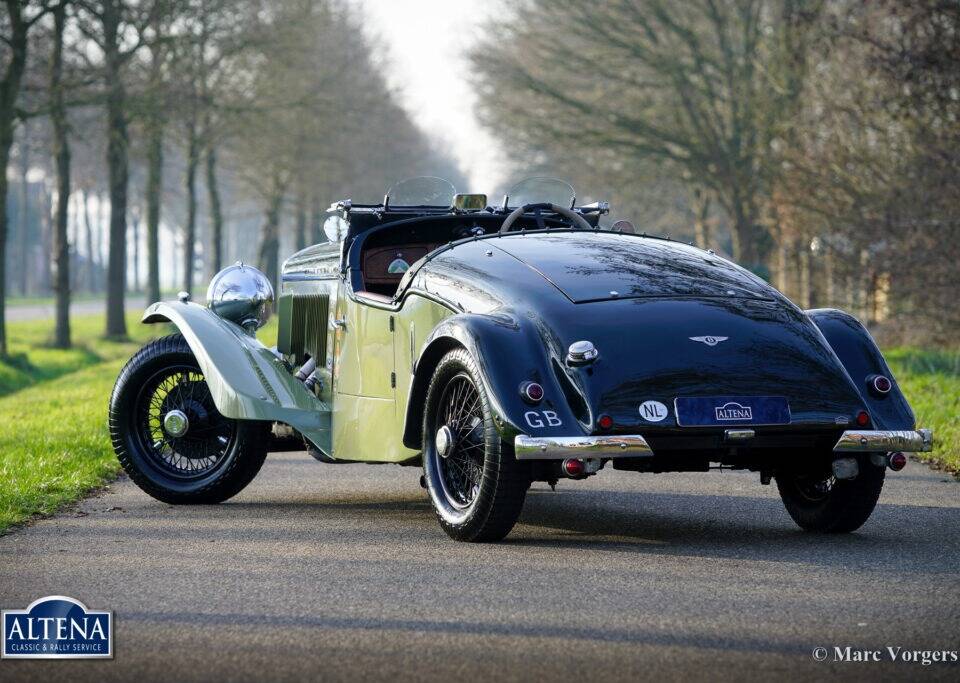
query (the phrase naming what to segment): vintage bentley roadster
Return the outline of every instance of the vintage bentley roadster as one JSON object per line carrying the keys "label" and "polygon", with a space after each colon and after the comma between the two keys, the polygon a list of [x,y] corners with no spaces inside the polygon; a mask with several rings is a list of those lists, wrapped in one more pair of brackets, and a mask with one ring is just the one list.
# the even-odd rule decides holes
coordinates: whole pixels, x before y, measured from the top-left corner
{"label": "vintage bentley roadster", "polygon": [[849,533],[866,522],[878,499],[886,471],[904,467],[904,452],[930,450],[931,434],[916,428],[913,414],[872,338],[855,318],[838,310],[801,310],[763,280],[714,253],[663,238],[635,234],[629,223],[598,229],[605,203],[578,206],[570,185],[540,178],[522,182],[494,207],[481,195],[462,195],[441,179],[421,178],[397,184],[377,206],[337,202],[325,227],[330,241],[296,253],[282,266],[277,346],[269,349],[254,336],[275,302],[272,284],[256,269],[239,263],[220,272],[210,284],[205,306],[182,299],[150,305],[142,322],[174,324],[180,332],[144,346],[121,371],[110,402],[110,427],[114,448],[129,476],[147,493],[169,503],[215,503],[235,495],[255,477],[269,451],[297,444],[325,463],[391,463],[418,467],[442,528],[457,540],[484,541],[503,539],[519,517],[530,482],[585,479],[603,468],[651,473],[733,468],[758,472],[763,485],[775,479],[787,511],[804,530]]}

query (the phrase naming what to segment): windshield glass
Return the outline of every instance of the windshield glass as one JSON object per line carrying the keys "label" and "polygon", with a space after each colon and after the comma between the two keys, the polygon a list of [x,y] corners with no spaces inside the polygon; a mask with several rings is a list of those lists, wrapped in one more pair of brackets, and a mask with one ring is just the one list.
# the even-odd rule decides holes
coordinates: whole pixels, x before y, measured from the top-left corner
{"label": "windshield glass", "polygon": [[448,181],[437,177],[424,176],[406,179],[395,183],[387,192],[385,202],[388,206],[395,207],[409,206],[452,207],[456,191],[455,187]]}
{"label": "windshield glass", "polygon": [[506,195],[505,204],[506,208],[514,208],[528,204],[539,203],[549,203],[566,208],[572,208],[575,201],[575,190],[569,183],[555,178],[545,177],[532,177],[523,180],[512,186]]}

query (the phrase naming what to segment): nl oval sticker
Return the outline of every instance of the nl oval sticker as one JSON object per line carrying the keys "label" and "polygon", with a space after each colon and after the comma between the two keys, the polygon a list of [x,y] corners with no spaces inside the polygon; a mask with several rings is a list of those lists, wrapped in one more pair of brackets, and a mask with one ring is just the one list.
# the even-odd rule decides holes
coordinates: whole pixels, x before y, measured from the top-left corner
{"label": "nl oval sticker", "polygon": [[639,408],[640,416],[644,419],[650,422],[659,422],[665,419],[668,415],[668,407],[659,401],[649,400],[642,403]]}

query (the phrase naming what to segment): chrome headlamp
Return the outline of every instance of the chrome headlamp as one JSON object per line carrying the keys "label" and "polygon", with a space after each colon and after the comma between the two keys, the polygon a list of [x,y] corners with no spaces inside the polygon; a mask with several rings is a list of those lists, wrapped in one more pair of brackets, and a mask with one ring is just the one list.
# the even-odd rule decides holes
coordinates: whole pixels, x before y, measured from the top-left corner
{"label": "chrome headlamp", "polygon": [[271,315],[274,298],[274,290],[268,278],[260,270],[239,261],[236,264],[223,269],[212,278],[207,293],[207,305],[217,315],[250,330],[255,330],[265,325]]}

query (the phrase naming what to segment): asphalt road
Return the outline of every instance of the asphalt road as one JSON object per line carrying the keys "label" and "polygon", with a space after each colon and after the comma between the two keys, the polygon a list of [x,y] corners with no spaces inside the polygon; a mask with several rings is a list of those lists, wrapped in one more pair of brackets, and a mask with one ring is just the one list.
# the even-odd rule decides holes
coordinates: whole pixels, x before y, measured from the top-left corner
{"label": "asphalt road", "polygon": [[272,455],[258,479],[240,496],[223,506],[176,508],[151,500],[125,479],[71,511],[0,537],[0,606],[21,609],[38,597],[61,593],[115,613],[114,661],[0,661],[0,680],[147,681],[231,681],[371,679],[469,681],[478,679],[551,680],[807,679],[833,674],[856,679],[959,678],[960,665],[815,662],[814,647],[885,648],[960,651],[960,485],[916,463],[888,479],[877,511],[860,533],[836,537],[803,534],[792,525],[773,487],[761,487],[755,476],[736,473],[648,475],[607,470],[585,483],[561,482],[556,494],[540,483],[529,494],[520,525],[503,545],[457,545],[441,533],[413,468],[322,465],[300,453]]}

